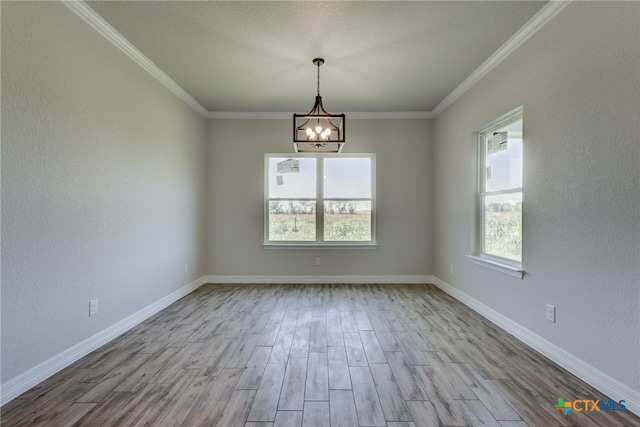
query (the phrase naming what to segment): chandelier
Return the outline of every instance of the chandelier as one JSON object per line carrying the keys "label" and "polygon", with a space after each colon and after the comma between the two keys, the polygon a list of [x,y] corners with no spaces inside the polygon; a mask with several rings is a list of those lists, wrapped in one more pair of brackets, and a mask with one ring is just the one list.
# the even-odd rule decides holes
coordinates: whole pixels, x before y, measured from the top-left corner
{"label": "chandelier", "polygon": [[342,150],[345,140],[345,114],[331,114],[326,111],[323,106],[320,94],[320,66],[325,62],[323,58],[313,58],[313,64],[317,66],[317,93],[314,106],[310,112],[306,114],[293,114],[293,138],[294,147],[296,152],[329,152],[338,153]]}

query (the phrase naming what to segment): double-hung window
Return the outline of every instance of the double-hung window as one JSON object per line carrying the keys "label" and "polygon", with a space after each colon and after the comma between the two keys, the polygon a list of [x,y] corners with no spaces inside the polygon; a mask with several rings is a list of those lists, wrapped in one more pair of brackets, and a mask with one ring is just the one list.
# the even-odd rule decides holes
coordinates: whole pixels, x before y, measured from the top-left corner
{"label": "double-hung window", "polygon": [[523,121],[522,109],[519,108],[488,126],[479,133],[479,169],[477,245],[476,249],[478,258],[488,261],[489,265],[505,267],[505,272],[522,277],[522,211]]}
{"label": "double-hung window", "polygon": [[319,154],[265,154],[265,221],[264,246],[375,246],[375,154]]}

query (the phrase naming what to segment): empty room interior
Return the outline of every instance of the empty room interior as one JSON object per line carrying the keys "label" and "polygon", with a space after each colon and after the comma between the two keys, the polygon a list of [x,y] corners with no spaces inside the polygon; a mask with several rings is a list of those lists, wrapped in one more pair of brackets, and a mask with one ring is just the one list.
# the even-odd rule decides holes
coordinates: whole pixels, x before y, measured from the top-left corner
{"label": "empty room interior", "polygon": [[616,1],[297,1],[55,1],[0,1],[1,28],[0,375],[3,426],[223,426],[227,427],[638,426],[640,409],[640,3]]}

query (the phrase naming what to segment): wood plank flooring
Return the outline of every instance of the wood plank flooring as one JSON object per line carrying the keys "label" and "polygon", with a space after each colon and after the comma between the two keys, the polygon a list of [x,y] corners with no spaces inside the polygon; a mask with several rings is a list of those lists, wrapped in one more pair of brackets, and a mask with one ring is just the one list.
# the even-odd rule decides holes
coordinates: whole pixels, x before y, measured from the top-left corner
{"label": "wood plank flooring", "polygon": [[566,416],[554,409],[557,400],[609,399],[605,396],[523,344],[432,285],[298,285],[206,285],[77,362],[2,407],[2,426],[209,426],[232,427],[377,427],[486,426],[516,427],[532,426],[639,426],[640,419],[629,412],[571,412]]}

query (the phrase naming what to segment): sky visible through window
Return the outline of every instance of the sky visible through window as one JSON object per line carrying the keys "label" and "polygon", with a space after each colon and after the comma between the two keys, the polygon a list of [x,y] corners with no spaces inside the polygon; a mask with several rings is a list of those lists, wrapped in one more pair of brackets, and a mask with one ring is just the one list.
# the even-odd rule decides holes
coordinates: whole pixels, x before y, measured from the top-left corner
{"label": "sky visible through window", "polygon": [[[521,119],[495,131],[498,132],[508,132],[508,141],[503,149],[498,149],[493,152],[487,152],[485,162],[485,192],[490,192],[518,188],[522,187],[522,169],[523,165],[522,160],[523,156],[522,123]],[[501,203],[514,203],[521,200],[514,200],[512,195],[504,195],[500,196],[494,196],[499,198]],[[490,133],[487,137],[491,137]]]}
{"label": "sky visible through window", "polygon": [[486,191],[496,191],[511,188],[522,187],[522,139],[514,139],[510,138],[508,141],[508,148],[507,150],[488,155],[486,159],[487,174]]}
{"label": "sky visible through window", "polygon": [[287,198],[291,199],[304,198],[316,198],[316,158],[295,158],[299,163],[299,172],[295,173],[277,173],[277,164],[288,159],[287,157],[277,158],[269,158],[269,198]]}
{"label": "sky visible through window", "polygon": [[324,198],[371,198],[371,159],[367,158],[347,158],[331,158],[325,159],[324,173],[325,179]]}
{"label": "sky visible through window", "polygon": [[[324,172],[325,180],[324,193],[325,198],[371,198],[371,158],[355,158],[345,157],[343,158],[324,158]],[[269,159],[269,197],[290,199],[299,198],[316,198],[316,158],[295,158],[299,163],[299,172],[277,173],[277,164],[289,159],[285,157]]]}

